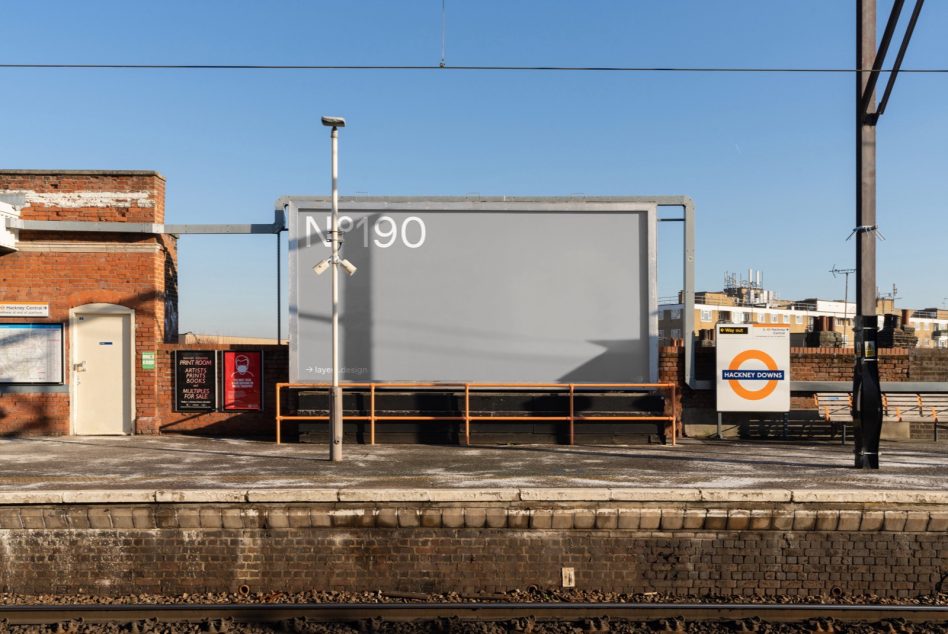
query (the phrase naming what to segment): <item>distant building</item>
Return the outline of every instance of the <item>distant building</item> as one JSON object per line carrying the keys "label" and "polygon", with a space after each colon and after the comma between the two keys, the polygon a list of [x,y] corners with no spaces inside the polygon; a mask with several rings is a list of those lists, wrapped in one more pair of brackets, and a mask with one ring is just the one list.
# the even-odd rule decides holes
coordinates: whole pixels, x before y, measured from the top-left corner
{"label": "distant building", "polygon": [[913,311],[904,311],[903,324],[914,328],[914,333],[918,340],[918,348],[948,348],[948,309],[927,308]]}
{"label": "distant building", "polygon": [[[747,280],[738,281],[735,275],[726,273],[724,290],[695,292],[693,334],[701,339],[712,339],[716,323],[754,323],[788,326],[794,345],[803,345],[806,334],[816,330],[837,333],[839,345],[851,345],[856,307],[854,302],[809,298],[797,301],[778,299],[774,292],[763,288],[760,272],[749,271]],[[932,348],[937,347],[948,348],[948,310],[932,308],[914,311],[897,311],[892,298],[884,297],[877,300],[878,315],[898,314],[903,325],[914,329],[914,333],[918,338],[918,347]],[[684,337],[684,303],[680,293],[677,298],[660,299],[658,310],[658,332],[661,345],[665,345]]]}

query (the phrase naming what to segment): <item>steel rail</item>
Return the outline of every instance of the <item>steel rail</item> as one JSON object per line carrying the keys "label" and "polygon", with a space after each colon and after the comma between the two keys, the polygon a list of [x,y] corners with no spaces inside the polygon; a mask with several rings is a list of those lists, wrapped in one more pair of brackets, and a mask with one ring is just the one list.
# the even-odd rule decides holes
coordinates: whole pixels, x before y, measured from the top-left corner
{"label": "steel rail", "polygon": [[772,622],[795,622],[821,618],[852,622],[876,622],[896,618],[911,622],[948,623],[948,605],[837,605],[815,604],[723,604],[661,603],[378,603],[270,604],[154,604],[105,605],[97,604],[57,605],[0,605],[0,618],[10,625],[50,624],[81,618],[85,623],[128,622],[155,619],[164,622],[177,622],[226,619],[246,623],[277,622],[301,618],[318,622],[350,622],[374,619],[393,621],[418,621],[451,618],[481,621],[501,621],[531,617],[536,619],[566,621],[606,617],[634,621],[679,618],[689,621],[722,621],[755,618]]}

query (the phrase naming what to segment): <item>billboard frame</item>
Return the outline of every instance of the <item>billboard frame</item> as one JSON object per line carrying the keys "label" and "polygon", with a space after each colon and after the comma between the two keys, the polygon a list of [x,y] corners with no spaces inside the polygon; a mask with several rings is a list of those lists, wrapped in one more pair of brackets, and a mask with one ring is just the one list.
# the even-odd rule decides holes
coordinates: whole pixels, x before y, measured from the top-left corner
{"label": "billboard frame", "polygon": [[[656,281],[655,287],[649,289],[648,305],[649,371],[651,380],[658,380],[657,283],[657,230],[659,222],[683,222],[683,288],[686,307],[694,306],[694,205],[688,196],[517,197],[449,196],[378,197],[374,196],[340,197],[340,211],[439,212],[534,213],[631,212],[648,213],[649,230],[647,263],[650,277]],[[331,196],[284,196],[277,200],[275,207],[287,213],[288,227],[294,227],[290,232],[288,250],[292,253],[296,226],[294,222],[301,210],[329,208]],[[694,387],[693,343],[690,337],[685,337],[685,382]],[[289,295],[290,315],[290,332],[298,332],[298,316],[294,309],[298,304],[297,287],[290,283]],[[658,218],[658,207],[682,207],[684,214],[679,218]],[[289,270],[291,280],[299,280],[296,259],[290,255]],[[291,338],[289,342],[290,359],[296,359],[299,352],[297,342]],[[686,322],[693,321],[692,310],[686,310]],[[291,375],[296,370],[290,367]]]}

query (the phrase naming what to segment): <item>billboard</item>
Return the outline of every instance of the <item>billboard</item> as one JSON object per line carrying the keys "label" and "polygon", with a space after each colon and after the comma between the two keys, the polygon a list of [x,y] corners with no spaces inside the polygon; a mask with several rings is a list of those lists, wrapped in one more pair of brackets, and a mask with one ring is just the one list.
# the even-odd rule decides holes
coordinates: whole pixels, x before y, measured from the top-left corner
{"label": "billboard", "polygon": [[717,411],[722,412],[790,412],[790,327],[759,324],[738,325],[718,324],[716,330],[716,381]]}
{"label": "billboard", "polygon": [[[603,382],[650,382],[657,379],[657,308],[655,244],[656,204],[640,199],[604,198],[343,198],[340,202],[340,228],[345,240],[341,255],[359,268],[350,278],[340,269],[340,375],[343,381],[458,381],[584,383]],[[290,381],[295,382],[325,382],[331,379],[331,274],[315,275],[312,267],[329,256],[330,203],[328,198],[283,198],[277,203],[289,211],[290,305]]]}

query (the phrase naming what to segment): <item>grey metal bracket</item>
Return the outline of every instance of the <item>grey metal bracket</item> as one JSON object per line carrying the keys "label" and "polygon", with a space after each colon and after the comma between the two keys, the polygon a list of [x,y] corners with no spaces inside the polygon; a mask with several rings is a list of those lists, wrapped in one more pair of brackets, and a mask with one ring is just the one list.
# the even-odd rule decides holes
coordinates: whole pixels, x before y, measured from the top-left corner
{"label": "grey metal bracket", "polygon": [[44,231],[98,233],[116,233],[153,235],[168,234],[278,234],[286,229],[286,218],[283,210],[274,210],[274,223],[268,224],[172,224],[68,221],[42,221],[7,218],[5,221],[7,228],[32,231]]}

